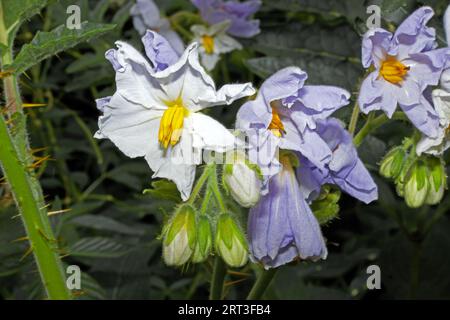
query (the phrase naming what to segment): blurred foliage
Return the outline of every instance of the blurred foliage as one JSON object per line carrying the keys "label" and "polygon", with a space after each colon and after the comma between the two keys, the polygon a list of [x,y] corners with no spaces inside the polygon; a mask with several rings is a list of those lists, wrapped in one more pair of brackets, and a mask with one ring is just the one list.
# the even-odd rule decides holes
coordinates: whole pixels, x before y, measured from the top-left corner
{"label": "blurred foliage", "polygon": [[[94,140],[98,114],[93,100],[114,93],[114,73],[103,53],[121,38],[141,49],[139,36],[133,28],[129,14],[133,1],[117,0],[57,0],[18,29],[18,46],[29,43],[39,29],[44,32],[37,37],[52,37],[46,33],[65,22],[67,5],[79,4],[83,20],[95,27],[95,23],[113,24],[117,26],[100,38],[85,43],[49,59],[39,62],[46,55],[32,50],[26,54],[35,54],[35,65],[20,66],[28,75],[20,79],[24,102],[45,103],[45,107],[27,109],[31,142],[41,157],[51,157],[37,170],[44,189],[54,229],[64,253],[64,264],[78,264],[83,271],[81,299],[183,299],[207,297],[212,261],[199,265],[190,265],[181,270],[166,267],[161,260],[160,235],[162,223],[179,200],[173,184],[163,181],[151,181],[151,172],[143,159],[127,159],[111,142]],[[299,263],[282,268],[266,294],[267,298],[290,299],[355,299],[450,298],[450,255],[450,222],[447,212],[450,207],[450,197],[446,195],[439,206],[409,209],[386,180],[378,176],[378,163],[387,150],[412,133],[411,125],[401,122],[388,124],[365,140],[359,149],[360,156],[376,179],[381,194],[378,202],[366,206],[345,195],[341,195],[339,218],[323,226],[330,253],[328,260],[315,263]],[[311,84],[333,84],[356,92],[358,80],[364,75],[360,62],[361,34],[365,31],[366,9],[369,4],[379,4],[382,9],[383,26],[389,27],[396,24],[422,3],[434,7],[438,16],[433,20],[440,42],[444,41],[441,18],[448,0],[384,0],[373,1],[351,0],[267,0],[257,16],[261,21],[262,33],[255,38],[243,41],[245,49],[226,56],[213,73],[218,85],[231,78],[233,82],[252,81],[258,86],[264,77],[285,66],[296,65],[306,70]],[[24,232],[7,186],[0,184],[0,297],[6,299],[25,299],[42,298],[43,294],[32,256],[26,255],[27,245]],[[244,298],[254,279],[253,266],[249,265],[238,272],[229,271],[226,286],[229,298]],[[383,289],[370,291],[366,289],[367,267],[372,264],[380,265]],[[167,15],[182,10],[194,10],[188,0],[161,1],[157,3]],[[227,109],[218,108],[209,114],[232,126],[239,103]],[[336,114],[347,123],[351,111],[350,106]],[[227,74],[223,74],[223,66],[228,66]]]}

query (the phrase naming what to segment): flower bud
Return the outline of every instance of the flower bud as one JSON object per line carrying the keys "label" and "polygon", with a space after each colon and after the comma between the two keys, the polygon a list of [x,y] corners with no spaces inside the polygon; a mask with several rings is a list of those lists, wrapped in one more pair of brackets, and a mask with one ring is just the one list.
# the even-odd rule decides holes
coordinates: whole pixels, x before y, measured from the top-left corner
{"label": "flower bud", "polygon": [[228,214],[221,214],[218,219],[215,242],[216,251],[230,267],[240,267],[246,264],[248,260],[248,250],[246,241],[243,233],[233,218]]}
{"label": "flower bud", "polygon": [[401,147],[397,147],[389,151],[383,159],[381,163],[379,172],[383,177],[387,178],[391,178],[395,179],[399,176],[402,170],[405,161],[406,155],[405,150]]}
{"label": "flower bud", "polygon": [[414,162],[411,158],[407,158],[402,168],[400,173],[396,179],[395,178],[396,191],[399,196],[404,197],[404,193],[405,181],[411,167]]}
{"label": "flower bud", "polygon": [[418,160],[410,167],[409,171],[405,180],[404,191],[405,202],[409,207],[414,208],[418,208],[424,204],[428,194],[429,189],[428,170],[426,165],[422,160]]}
{"label": "flower bud", "polygon": [[311,208],[316,218],[320,224],[324,224],[334,219],[338,215],[340,208],[338,203],[341,195],[340,189],[333,189],[328,185],[324,185],[318,198],[313,201],[311,205]]}
{"label": "flower bud", "polygon": [[208,217],[204,215],[199,217],[197,228],[197,236],[196,243],[194,251],[192,258],[192,262],[199,263],[205,261],[208,257],[210,253],[212,245],[212,235],[210,223]]}
{"label": "flower bud", "polygon": [[443,162],[440,158],[434,157],[430,157],[427,162],[428,167],[429,171],[428,179],[429,183],[429,189],[427,197],[425,201],[427,204],[432,205],[438,204],[443,198],[444,190],[447,184],[447,179],[445,171],[445,166]]}
{"label": "flower bud", "polygon": [[225,165],[224,170],[224,175],[223,177],[225,185],[230,192],[232,196],[241,206],[246,208],[254,206],[258,202],[260,197],[261,183],[257,170],[257,167],[246,162],[244,157],[238,157],[235,163]]}
{"label": "flower bud", "polygon": [[170,266],[180,266],[187,262],[192,255],[195,247],[196,239],[196,233],[195,210],[189,205],[184,205],[178,209],[171,220],[165,228],[163,244],[163,257],[166,264]]}

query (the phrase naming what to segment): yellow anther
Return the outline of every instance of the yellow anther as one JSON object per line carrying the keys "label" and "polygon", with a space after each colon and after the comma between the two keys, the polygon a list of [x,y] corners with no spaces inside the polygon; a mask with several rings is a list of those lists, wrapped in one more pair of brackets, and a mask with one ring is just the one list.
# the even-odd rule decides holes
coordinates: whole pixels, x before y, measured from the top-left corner
{"label": "yellow anther", "polygon": [[399,61],[393,56],[388,56],[386,60],[382,64],[380,70],[380,75],[387,81],[394,84],[398,84],[402,82],[407,73],[410,69],[410,67],[406,66]]}
{"label": "yellow anther", "polygon": [[181,136],[184,120],[184,119],[189,113],[188,109],[184,107],[181,97],[179,97],[175,100],[171,101],[163,101],[168,108],[164,112],[160,122],[159,132],[158,137],[158,141],[167,149],[169,145],[174,146],[179,140]]}
{"label": "yellow anther", "polygon": [[206,53],[208,54],[212,54],[214,51],[214,39],[213,37],[208,35],[204,35],[202,38],[202,44],[204,48]]}
{"label": "yellow anther", "polygon": [[284,126],[276,109],[273,105],[272,107],[272,118],[271,123],[270,123],[268,128],[275,136],[280,137],[285,133],[285,131]]}

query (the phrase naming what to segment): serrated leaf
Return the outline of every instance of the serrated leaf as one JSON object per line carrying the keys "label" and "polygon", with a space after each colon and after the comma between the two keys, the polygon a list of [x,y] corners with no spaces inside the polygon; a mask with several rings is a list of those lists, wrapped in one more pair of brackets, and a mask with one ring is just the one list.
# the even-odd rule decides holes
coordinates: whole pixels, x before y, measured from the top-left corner
{"label": "serrated leaf", "polygon": [[74,244],[69,247],[69,253],[71,256],[99,258],[113,258],[122,256],[130,251],[129,247],[110,238],[100,237],[89,237],[81,239]]}
{"label": "serrated leaf", "polygon": [[97,23],[83,22],[80,29],[75,29],[71,30],[62,25],[49,32],[38,32],[31,42],[23,46],[21,50],[15,58],[13,63],[7,68],[14,70],[15,74],[20,74],[41,61],[49,57],[67,49],[73,47],[82,42],[88,41],[92,39],[108,32],[115,28],[115,25],[109,24],[101,24]]}
{"label": "serrated leaf", "polygon": [[53,1],[45,0],[2,0],[0,14],[3,15],[4,26],[8,33],[9,39],[9,44],[12,44],[15,34],[18,29],[23,22],[41,11],[48,3]]}

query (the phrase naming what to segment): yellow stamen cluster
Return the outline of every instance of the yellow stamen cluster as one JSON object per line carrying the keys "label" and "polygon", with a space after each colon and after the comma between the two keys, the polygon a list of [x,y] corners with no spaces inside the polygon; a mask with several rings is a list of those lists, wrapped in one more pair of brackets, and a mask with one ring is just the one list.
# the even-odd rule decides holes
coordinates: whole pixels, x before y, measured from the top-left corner
{"label": "yellow stamen cluster", "polygon": [[271,123],[270,123],[268,128],[275,136],[280,137],[285,133],[284,125],[283,124],[277,111],[275,107],[272,106],[272,118]]}
{"label": "yellow stamen cluster", "polygon": [[185,108],[181,97],[179,97],[175,100],[171,101],[164,101],[164,102],[168,108],[164,112],[160,122],[159,132],[158,136],[158,140],[162,145],[163,147],[167,149],[169,145],[174,146],[179,140],[181,136],[184,120],[184,119],[189,113],[188,109]]}
{"label": "yellow stamen cluster", "polygon": [[214,39],[213,37],[208,35],[204,35],[202,38],[202,44],[204,48],[206,53],[208,54],[212,54],[214,51]]}
{"label": "yellow stamen cluster", "polygon": [[407,73],[411,69],[405,65],[392,56],[388,56],[386,60],[382,64],[380,70],[380,75],[387,81],[393,84],[398,84],[402,82]]}

